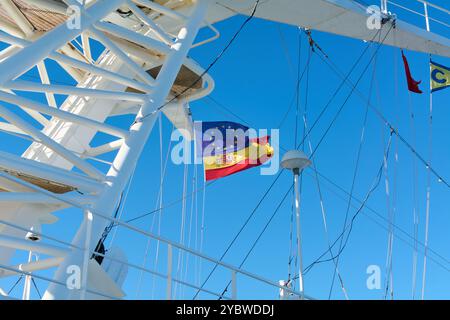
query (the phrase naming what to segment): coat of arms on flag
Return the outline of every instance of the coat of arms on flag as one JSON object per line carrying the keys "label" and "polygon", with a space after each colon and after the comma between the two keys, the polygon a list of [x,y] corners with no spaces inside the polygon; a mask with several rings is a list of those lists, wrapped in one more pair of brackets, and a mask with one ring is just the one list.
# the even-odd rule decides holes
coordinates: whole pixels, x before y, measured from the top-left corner
{"label": "coat of arms on flag", "polygon": [[218,122],[195,122],[195,129],[197,156],[203,159],[206,181],[213,180],[220,178],[254,167],[262,165],[272,157],[274,151],[269,142],[270,136],[260,137],[252,137],[248,127],[237,123],[224,121]]}

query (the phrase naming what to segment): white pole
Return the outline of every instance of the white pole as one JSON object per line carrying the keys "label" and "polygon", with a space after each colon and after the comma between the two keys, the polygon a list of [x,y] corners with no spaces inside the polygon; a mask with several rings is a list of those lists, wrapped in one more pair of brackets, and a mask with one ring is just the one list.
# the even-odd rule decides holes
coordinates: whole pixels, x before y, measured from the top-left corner
{"label": "white pole", "polygon": [[423,2],[424,7],[424,11],[426,24],[426,28],[429,33],[430,31],[429,15],[428,13],[428,6],[427,2]]}
{"label": "white pole", "polygon": [[385,14],[389,13],[388,12],[387,5],[387,0],[381,0],[381,12]]}
{"label": "white pole", "polygon": [[237,275],[236,271],[233,270],[232,273],[232,300],[237,300]]}
{"label": "white pole", "polygon": [[83,265],[81,277],[82,281],[81,289],[82,289],[80,297],[81,301],[86,299],[86,293],[88,289],[88,285],[89,263],[91,254],[90,253],[91,237],[92,231],[93,215],[90,210],[85,210],[84,215],[84,222],[86,226],[86,233],[84,251],[83,261]]}
{"label": "white pole", "polygon": [[[30,300],[31,282],[32,280],[31,275],[27,274],[25,277],[23,293],[22,298],[22,300]],[[28,263],[30,264],[32,260],[32,256],[33,254],[31,250],[30,249],[28,259]]]}
{"label": "white pole", "polygon": [[168,264],[167,279],[166,298],[167,300],[171,300],[172,298],[172,276],[173,260],[172,245],[170,244],[168,244],[168,251],[167,256]]}
{"label": "white pole", "polygon": [[299,169],[294,169],[295,199],[296,219],[297,243],[297,247],[299,267],[299,291],[301,294],[301,300],[305,299],[304,298],[304,291],[303,270],[303,262],[301,246],[301,235],[300,212],[300,203],[299,180],[299,173],[300,173]]}
{"label": "white pole", "polygon": [[[424,253],[422,283],[421,299],[424,300],[425,296],[426,277],[427,267],[428,242],[429,240],[429,231],[431,196],[431,171],[432,153],[433,133],[432,129],[433,119],[433,94],[434,93],[430,92],[429,103],[429,155],[427,173],[427,181],[426,204],[426,213],[425,230]],[[430,56],[430,62],[431,60],[431,54]]]}

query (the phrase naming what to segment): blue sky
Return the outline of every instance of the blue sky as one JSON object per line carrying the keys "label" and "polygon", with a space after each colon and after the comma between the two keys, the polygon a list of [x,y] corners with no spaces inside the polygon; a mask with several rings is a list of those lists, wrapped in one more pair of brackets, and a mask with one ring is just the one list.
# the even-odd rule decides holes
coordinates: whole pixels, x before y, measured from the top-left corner
{"label": "blue sky", "polygon": [[[296,27],[254,19],[246,27],[231,47],[210,72],[216,83],[216,88],[211,96],[226,109],[208,98],[192,103],[193,120],[248,122],[253,128],[280,129],[280,144],[286,149],[292,149],[294,144],[296,105],[292,106],[285,121],[283,119],[295,94],[299,36]],[[422,80],[423,95],[408,95],[399,48],[382,47],[377,57],[376,68],[370,67],[358,87],[367,100],[353,94],[313,158],[319,172],[345,190],[350,191],[368,97],[383,114],[422,155],[428,156],[429,56],[406,51],[414,78]],[[424,242],[427,169],[417,160],[417,180],[413,175],[413,154],[394,136],[388,165],[391,196],[387,199],[385,191],[385,176],[367,203],[372,210],[363,210],[356,219],[347,245],[340,258],[339,269],[349,296],[353,299],[380,299],[384,297],[384,290],[368,290],[366,286],[366,267],[379,264],[382,272],[382,288],[384,288],[387,244],[387,200],[391,208],[396,202],[395,225],[413,235],[414,186],[417,186],[417,208],[419,216],[419,241]],[[203,252],[218,259],[274,179],[274,176],[261,176],[257,168],[219,180],[206,189],[204,242]],[[443,267],[428,259],[426,299],[448,299],[450,283],[450,245],[447,238],[450,219],[447,203],[450,190],[433,176],[432,185],[429,247],[446,258],[446,262],[431,252],[430,257],[441,262]],[[287,278],[292,199],[289,195],[242,268],[275,281]],[[137,167],[124,208],[122,219],[127,220],[156,208],[160,176],[159,126],[155,127]],[[301,210],[304,264],[308,265],[327,249],[316,180],[309,169],[303,176]],[[354,196],[363,200],[377,174],[390,133],[373,111],[369,110]],[[292,174],[284,172],[223,261],[239,265],[292,183]],[[181,222],[182,202],[170,205],[182,197],[184,167],[174,165],[169,161],[164,182],[163,201],[166,207],[160,217],[162,235],[178,242]],[[432,165],[445,179],[450,180],[448,161],[450,155],[448,144],[450,111],[448,107],[450,89],[436,93],[433,98],[434,107]],[[310,124],[315,120],[341,81],[317,55],[313,55],[310,64],[307,116]],[[393,250],[394,298],[409,300],[412,296],[412,239],[397,230]],[[313,38],[345,74],[367,45],[360,41],[313,31]],[[329,237],[332,242],[340,235],[346,211],[347,196],[324,179],[319,178],[328,223]],[[145,274],[141,279],[139,271],[130,269],[124,288],[130,298],[164,298],[166,282]],[[221,38],[212,43],[193,50],[190,55],[205,68],[223,48],[243,21],[244,17],[236,17],[215,25],[221,31]],[[327,300],[334,268],[331,262],[316,265],[305,277],[305,294]],[[186,200],[186,245],[199,249],[203,192]],[[124,249],[131,263],[142,265],[147,242],[145,238],[119,228],[113,243]],[[238,298],[277,299],[278,290],[238,276]],[[350,91],[345,85],[310,135],[311,143],[315,147]],[[58,213],[60,224],[44,228],[45,232],[68,239],[82,217],[75,209]],[[204,280],[212,266],[209,262],[201,264],[190,256],[186,269],[188,276],[174,275],[197,283]],[[219,268],[204,288],[221,293],[230,279],[230,273]],[[203,187],[202,166],[189,165],[188,170],[189,191]],[[134,222],[136,226],[157,233],[158,216],[154,214]],[[172,126],[164,117],[162,123],[163,155],[165,160]],[[420,294],[424,250],[419,246],[416,297]],[[352,82],[357,80],[373,51],[369,50],[352,75]],[[147,267],[154,268],[156,243],[152,242],[148,250]],[[162,243],[157,270],[165,273],[166,247]],[[191,299],[195,290],[177,288],[177,298]],[[308,53],[308,46],[304,34],[302,38],[301,63],[303,69]],[[304,114],[306,81],[301,84],[299,113]],[[5,148],[21,149],[26,146],[8,138]],[[336,281],[331,298],[342,299],[343,295]],[[432,57],[436,62],[450,66],[450,59]],[[124,118],[116,118],[111,122],[126,127]],[[301,141],[303,126],[300,117],[298,137]],[[410,108],[414,111],[414,131],[411,125]],[[449,37],[448,29],[435,30]],[[422,23],[408,15],[403,15],[417,24]],[[353,207],[348,214],[351,218],[357,210]],[[37,280],[42,291],[45,282]],[[140,295],[135,294],[141,280]],[[70,81],[61,75],[60,82]],[[444,0],[433,2],[445,6]],[[372,76],[375,80],[370,91]]]}

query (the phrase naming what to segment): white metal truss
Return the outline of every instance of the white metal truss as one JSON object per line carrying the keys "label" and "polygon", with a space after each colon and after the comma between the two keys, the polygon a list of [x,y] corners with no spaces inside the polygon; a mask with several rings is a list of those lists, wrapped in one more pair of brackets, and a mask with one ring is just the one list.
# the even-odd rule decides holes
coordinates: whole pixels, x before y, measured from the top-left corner
{"label": "white metal truss", "polygon": [[[191,127],[187,108],[189,101],[204,96],[213,89],[213,81],[197,64],[186,57],[190,49],[205,42],[194,44],[199,28],[209,24],[204,22],[209,0],[185,1],[178,11],[152,1],[110,0],[88,1],[85,7],[72,0],[65,3],[78,7],[80,26],[69,27],[71,17],[66,17],[67,21],[42,34],[34,33],[33,26],[18,8],[18,3],[8,0],[2,7],[17,24],[1,27],[0,40],[10,45],[1,52],[0,101],[1,131],[33,141],[22,156],[0,151],[0,181],[2,209],[0,215],[3,223],[0,227],[0,264],[8,271],[7,263],[14,249],[25,249],[55,255],[54,259],[27,263],[36,268],[58,266],[53,281],[44,295],[45,299],[83,299],[89,290],[87,281],[90,270],[90,256],[118,203],[110,199],[118,199],[128,181],[158,115],[162,110],[179,127]],[[25,233],[31,229],[40,229],[40,224],[54,222],[50,212],[72,206],[83,210],[85,218],[71,244],[75,249],[62,253],[43,244],[36,244],[24,239]],[[50,59],[57,63],[75,79],[74,85],[53,83],[47,69]],[[64,284],[67,267],[72,265],[82,266],[82,290],[69,290]],[[127,130],[106,123],[107,118],[117,114],[135,112],[135,120]],[[106,172],[94,165],[90,158],[115,151],[114,159]],[[90,44],[95,39],[107,48],[97,61],[93,61]],[[111,136],[113,140],[105,145],[92,146],[91,141],[100,132]],[[36,68],[41,82],[25,80],[24,74]],[[44,94],[47,104],[38,99],[17,92]],[[119,14],[124,10],[133,12],[135,20],[126,19]],[[68,97],[58,108],[55,95]],[[26,112],[30,117],[22,117],[19,112]],[[187,83],[192,77],[197,78],[193,83]]]}

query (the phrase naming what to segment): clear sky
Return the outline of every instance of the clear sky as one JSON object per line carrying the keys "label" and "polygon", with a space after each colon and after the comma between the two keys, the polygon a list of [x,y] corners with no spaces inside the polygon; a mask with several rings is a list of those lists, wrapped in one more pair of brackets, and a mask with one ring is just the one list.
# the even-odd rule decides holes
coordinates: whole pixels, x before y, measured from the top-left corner
{"label": "clear sky", "polygon": [[[304,77],[300,87],[300,105],[295,105],[297,70],[299,55],[299,30],[295,27],[253,19],[210,72],[217,85],[211,96],[191,104],[194,120],[213,121],[234,121],[264,129],[280,129],[280,144],[285,150],[294,148],[296,112],[298,106],[298,142],[303,136],[303,117],[307,96],[306,116],[311,126],[342,81],[315,53],[311,58],[308,77]],[[319,147],[313,161],[320,175],[318,179],[327,221],[329,239],[332,244],[341,233],[347,209],[348,196],[352,183],[368,99],[398,130],[404,138],[428,159],[429,145],[429,76],[428,55],[405,51],[415,79],[422,80],[423,95],[410,95],[407,90],[400,49],[382,46],[377,56],[375,66],[371,65],[357,87],[364,95],[353,94]],[[389,212],[395,212],[395,225],[392,255],[392,271],[394,299],[412,299],[414,239],[413,211],[415,207],[419,217],[418,241],[424,243],[427,173],[425,166],[394,135],[387,163],[387,176],[384,171],[380,183],[367,202],[367,207],[356,217],[347,245],[340,256],[339,269],[346,291],[351,299],[383,299],[385,286]],[[220,180],[185,201],[185,226],[184,244],[198,250],[203,237],[203,253],[219,258],[276,177],[261,176],[258,169],[252,169]],[[448,299],[450,294],[450,245],[448,238],[450,215],[447,203],[450,190],[433,176],[431,180],[431,204],[429,234],[429,252],[425,297],[431,299]],[[288,278],[288,262],[291,250],[290,237],[292,209],[292,194],[284,201],[242,268],[275,281]],[[161,156],[159,129],[157,125],[138,164],[123,211],[122,219],[127,220],[155,209],[159,188],[161,160],[166,158],[172,125],[163,117],[162,124],[163,152]],[[178,241],[183,211],[183,180],[184,166],[174,165],[169,159],[164,180],[162,213],[150,215],[131,223],[139,227]],[[302,179],[301,223],[304,266],[308,266],[328,249],[327,238],[324,227],[317,181],[312,170],[308,168]],[[390,132],[373,111],[369,108],[353,195],[360,200],[365,198],[378,174]],[[292,184],[292,174],[284,171],[223,261],[239,265]],[[432,166],[445,180],[450,180],[448,139],[450,132],[448,125],[450,89],[433,94]],[[338,68],[346,74],[368,44],[361,41],[313,31],[313,38]],[[130,298],[165,298],[165,281],[130,269],[124,288]],[[223,48],[243,21],[244,17],[235,17],[216,25],[222,34],[219,40],[191,51],[190,56],[206,67]],[[334,268],[332,261],[314,266],[305,276],[305,294],[321,299],[328,299]],[[119,228],[113,243],[125,250],[130,262],[140,265],[144,262],[147,242],[145,238]],[[344,86],[319,121],[307,140],[315,148],[350,92],[350,87]],[[202,283],[213,266],[209,263],[201,263],[191,256],[187,262],[186,256],[180,266],[175,259],[174,276],[196,283]],[[238,298],[277,298],[278,290],[238,276]],[[60,223],[43,229],[48,233],[70,239],[72,230],[82,217],[72,209],[59,213]],[[219,268],[204,287],[219,293],[225,288],[230,278],[230,273]],[[203,188],[203,167],[188,165],[188,194],[195,188]],[[381,290],[369,290],[366,285],[367,275],[366,270],[372,264],[381,268]],[[416,281],[416,298],[420,297],[423,265],[423,246],[419,245]],[[375,50],[370,48],[350,77],[355,83]],[[300,56],[301,71],[305,66],[308,55],[308,43],[302,34]],[[166,269],[166,247],[162,244],[159,252],[157,269],[164,273]],[[151,268],[155,266],[156,242],[150,242],[146,266]],[[176,298],[191,299],[196,292],[191,289],[176,287]],[[336,280],[331,299],[345,298]],[[423,22],[399,10],[398,15],[422,26]],[[8,138],[7,147],[19,149],[26,146]],[[354,201],[348,213],[349,221],[356,213],[359,203]],[[432,24],[432,28],[449,38],[449,30]],[[432,57],[436,62],[450,66],[450,58]],[[205,194],[204,229],[202,238],[202,199]],[[390,196],[386,197],[385,186],[386,176],[389,184]],[[118,118],[111,121],[119,125],[128,122]],[[434,0],[448,9],[448,2]],[[42,291],[45,281],[37,280]],[[292,261],[293,274],[298,269]],[[61,75],[60,82],[70,81]],[[6,288],[17,279],[10,279]],[[332,251],[337,254],[339,243]],[[448,15],[441,18],[448,23]],[[213,298],[203,293],[202,298]]]}

